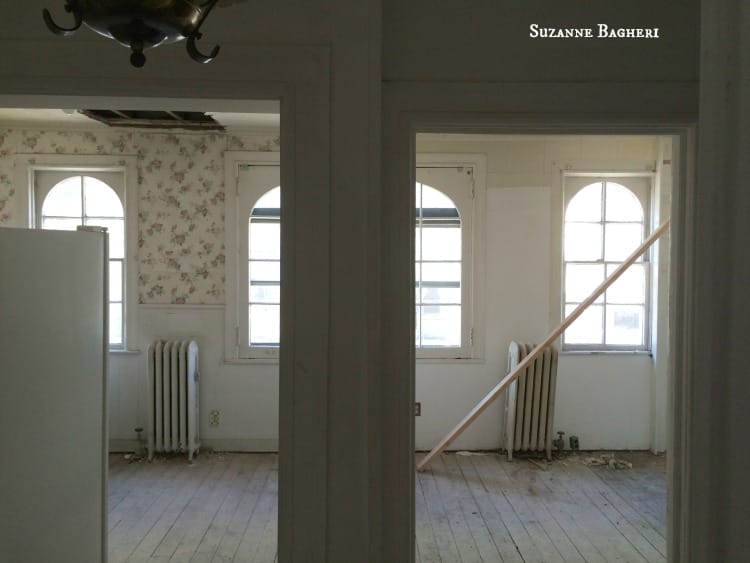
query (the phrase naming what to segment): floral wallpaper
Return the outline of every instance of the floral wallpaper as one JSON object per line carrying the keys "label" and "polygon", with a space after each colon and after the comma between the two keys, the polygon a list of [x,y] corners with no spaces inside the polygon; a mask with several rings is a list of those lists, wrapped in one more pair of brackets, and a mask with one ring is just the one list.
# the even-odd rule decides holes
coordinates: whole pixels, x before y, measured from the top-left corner
{"label": "floral wallpaper", "polygon": [[0,129],[0,226],[23,226],[19,211],[20,198],[25,197],[25,189],[13,185],[13,157],[16,153],[123,155],[136,155],[138,163],[138,256],[139,302],[146,304],[223,304],[225,296],[224,202],[225,196],[223,154],[225,150],[279,151],[279,138],[267,135],[196,134],[129,131],[120,129],[85,131],[52,131],[25,129]]}

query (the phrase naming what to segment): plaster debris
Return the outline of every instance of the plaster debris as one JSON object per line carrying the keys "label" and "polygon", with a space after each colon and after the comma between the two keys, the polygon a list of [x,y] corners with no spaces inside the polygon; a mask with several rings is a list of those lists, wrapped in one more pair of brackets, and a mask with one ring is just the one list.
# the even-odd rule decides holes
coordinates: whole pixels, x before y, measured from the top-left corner
{"label": "plaster debris", "polygon": [[545,460],[540,461],[535,459],[529,458],[528,457],[528,461],[541,469],[545,471],[548,469],[549,462]]}
{"label": "plaster debris", "polygon": [[457,451],[456,454],[457,455],[468,457],[471,456],[485,456],[489,455],[488,453],[484,452],[462,451]]}
{"label": "plaster debris", "polygon": [[632,463],[626,460],[616,459],[615,454],[602,454],[597,456],[583,458],[582,463],[588,466],[606,466],[612,469],[620,470],[621,469],[632,469]]}

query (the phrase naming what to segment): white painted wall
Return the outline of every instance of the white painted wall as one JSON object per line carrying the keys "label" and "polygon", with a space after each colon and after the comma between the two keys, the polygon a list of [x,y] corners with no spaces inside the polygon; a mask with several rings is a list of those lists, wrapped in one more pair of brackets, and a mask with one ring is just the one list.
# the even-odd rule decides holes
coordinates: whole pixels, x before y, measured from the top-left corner
{"label": "white painted wall", "polygon": [[[308,245],[298,243],[294,255],[306,275],[316,274],[303,257],[318,252],[329,265],[329,249],[338,266],[330,270],[335,296],[315,310],[322,322],[292,342],[302,373],[284,372],[285,421],[289,460],[281,476],[280,561],[350,561],[354,552],[361,561],[409,561],[413,550],[413,457],[408,434],[412,396],[409,377],[408,318],[399,315],[409,301],[407,250],[390,258],[389,253],[409,238],[410,224],[386,205],[397,200],[409,152],[403,134],[414,112],[465,112],[454,121],[468,122],[481,114],[497,115],[497,124],[521,115],[536,123],[649,122],[689,124],[697,116],[700,85],[699,181],[693,191],[691,160],[683,171],[689,179],[675,209],[681,212],[677,269],[686,289],[674,303],[678,385],[674,385],[678,452],[670,514],[677,518],[670,539],[671,557],[681,561],[742,561],[748,558],[746,448],[748,380],[742,361],[748,339],[747,178],[748,121],[747,68],[747,41],[748,11],[737,0],[672,2],[584,3],[532,0],[517,6],[486,0],[471,3],[408,1],[281,0],[272,4],[239,3],[207,22],[207,40],[227,41],[222,59],[197,70],[178,47],[163,49],[139,75],[126,65],[122,48],[88,34],[67,42],[50,36],[38,22],[45,0],[6,3],[0,88],[5,100],[36,94],[78,96],[183,96],[231,99],[263,95],[257,81],[301,84],[296,76],[321,77],[336,93],[308,89],[315,97],[310,115],[320,115],[325,127],[297,115],[297,161],[316,174],[312,182],[343,232],[355,225],[345,240],[323,235]],[[520,41],[525,26],[536,19],[562,25],[607,22],[642,25],[644,17],[665,29],[663,41],[643,43],[611,41],[601,44]],[[293,65],[308,58],[311,45],[336,52],[329,64]],[[325,283],[315,278],[316,284],[294,286],[294,299],[311,301]],[[328,171],[308,166],[313,161],[331,167],[339,198],[329,198]],[[313,353],[329,354],[335,377],[329,378],[329,365]],[[336,310],[335,330],[327,329],[328,311]],[[333,144],[335,157],[316,151]],[[380,85],[380,43],[385,45]],[[294,490],[294,501],[284,502],[286,490]]]}
{"label": "white painted wall", "polygon": [[[561,170],[652,170],[659,155],[660,145],[653,138],[571,138],[482,140],[475,137],[420,137],[420,152],[471,153],[487,154],[488,175],[485,214],[485,327],[476,328],[484,338],[485,357],[478,361],[418,361],[416,373],[416,400],[422,402],[422,416],[416,419],[416,448],[429,450],[505,373],[508,343],[514,339],[537,341],[560,321],[560,288]],[[110,436],[112,450],[131,450],[137,445],[135,427],[146,427],[145,350],[153,339],[191,336],[198,340],[201,352],[201,436],[205,446],[236,451],[273,451],[278,445],[278,364],[273,362],[226,363],[223,357],[224,309],[214,296],[197,292],[189,297],[205,303],[155,304],[142,283],[141,298],[150,302],[139,306],[132,347],[141,353],[112,355],[109,384]],[[579,436],[583,448],[663,449],[666,438],[666,378],[656,379],[652,357],[617,355],[563,355],[560,361],[556,428]],[[458,449],[492,449],[500,447],[503,430],[503,400],[499,400],[452,446]],[[223,277],[212,268],[209,280],[224,297]],[[24,148],[9,135],[5,145],[10,154]],[[208,426],[208,412],[220,411],[220,425]],[[148,221],[138,221],[142,240],[149,241]],[[144,194],[153,184],[142,180],[138,195],[145,206]],[[169,208],[163,208],[161,221],[176,222]],[[57,133],[42,133],[39,139],[56,138]],[[24,191],[17,189],[14,199],[22,197]],[[663,174],[664,185],[672,179]],[[139,263],[141,283],[145,279]],[[46,140],[36,148],[43,151]]]}
{"label": "white painted wall", "polygon": [[[225,234],[224,223],[224,151],[249,148],[264,151],[278,150],[278,131],[250,134],[204,134],[155,132],[117,128],[88,130],[46,128],[40,125],[30,129],[0,128],[0,226],[27,227],[23,206],[28,197],[28,186],[18,185],[26,175],[15,155],[32,153],[35,159],[52,154],[61,158],[84,159],[90,154],[135,155],[138,178],[129,188],[139,211],[135,221],[137,249],[128,253],[136,267],[138,301],[137,314],[129,320],[129,353],[112,353],[108,389],[110,446],[113,451],[130,451],[137,447],[135,427],[146,428],[146,349],[155,338],[195,337],[199,345],[202,378],[200,392],[200,433],[204,447],[237,451],[276,451],[278,447],[278,414],[279,396],[278,363],[224,363]],[[208,426],[209,411],[219,410],[219,426]]]}
{"label": "white painted wall", "polygon": [[[559,259],[562,191],[561,169],[643,170],[654,166],[660,146],[652,139],[612,138],[608,139],[486,140],[431,137],[420,139],[420,152],[484,153],[488,158],[488,181],[485,214],[485,327],[476,327],[484,339],[485,357],[478,361],[418,361],[416,373],[416,400],[422,402],[422,416],[416,419],[416,448],[429,450],[505,373],[508,343],[513,339],[538,340],[560,321]],[[273,451],[278,445],[278,364],[273,362],[225,363],[223,356],[224,311],[222,304],[141,304],[131,346],[140,353],[112,354],[109,382],[110,441],[113,450],[131,450],[137,445],[135,427],[146,427],[145,351],[152,339],[191,336],[198,340],[201,352],[201,435],[205,446],[238,451]],[[580,436],[582,448],[663,448],[665,441],[665,378],[655,380],[652,359],[647,356],[607,355],[562,355],[560,362],[556,428]],[[458,449],[492,449],[500,447],[503,429],[503,400],[499,400],[452,446]],[[208,426],[208,412],[220,411],[220,425]],[[142,238],[148,239],[147,223],[139,223]],[[223,298],[222,280],[212,275]],[[11,154],[22,149],[6,141]],[[164,209],[163,219],[169,222],[170,210]],[[145,191],[150,185],[145,182],[138,191]],[[141,288],[141,298],[148,299],[145,289]],[[15,199],[23,196],[22,190],[16,190]]]}
{"label": "white painted wall", "polygon": [[[488,173],[485,216],[486,234],[485,357],[483,362],[426,363],[418,360],[416,371],[416,400],[422,402],[422,416],[416,419],[416,449],[431,449],[506,373],[508,344],[513,339],[536,343],[561,322],[560,288],[562,209],[562,170],[653,171],[659,156],[660,140],[648,137],[603,137],[497,138],[434,136],[419,136],[417,147],[419,152],[486,153]],[[655,385],[654,357],[643,354],[568,354],[560,354],[555,429],[578,436],[583,449],[663,449],[666,438],[664,423],[652,431],[656,419],[664,420],[667,400],[662,385]],[[451,447],[457,449],[495,449],[500,447],[503,431],[504,398],[500,398]],[[666,324],[666,308],[662,306],[658,325]]]}
{"label": "white painted wall", "polygon": [[[111,354],[110,361],[109,404],[111,446],[117,450],[130,450],[137,444],[134,427],[146,428],[146,364],[145,351],[151,341],[157,338],[195,338],[199,345],[200,389],[200,433],[202,445],[221,450],[238,451],[276,451],[278,446],[278,412],[279,400],[278,363],[225,363],[223,355],[224,306],[178,305],[141,305],[139,309],[138,354]],[[209,412],[215,410],[220,412],[219,426],[210,426],[208,422]]]}

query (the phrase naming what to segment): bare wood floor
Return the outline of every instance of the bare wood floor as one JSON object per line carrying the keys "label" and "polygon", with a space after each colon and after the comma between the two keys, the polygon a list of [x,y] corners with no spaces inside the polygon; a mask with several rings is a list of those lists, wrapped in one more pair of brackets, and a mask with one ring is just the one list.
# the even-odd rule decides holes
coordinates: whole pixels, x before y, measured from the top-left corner
{"label": "bare wood floor", "polygon": [[[588,454],[556,461],[544,468],[526,460],[507,461],[503,455],[465,456],[444,453],[427,471],[416,476],[416,543],[418,563],[527,562],[553,562],[666,561],[666,485],[664,457],[639,452],[618,454],[617,458],[632,461],[632,469],[613,470],[607,467],[590,467],[581,462]],[[192,465],[184,457],[133,463],[114,453],[110,458],[109,495],[109,562],[214,562],[273,563],[276,559],[277,509],[277,456],[273,454],[200,454]]]}

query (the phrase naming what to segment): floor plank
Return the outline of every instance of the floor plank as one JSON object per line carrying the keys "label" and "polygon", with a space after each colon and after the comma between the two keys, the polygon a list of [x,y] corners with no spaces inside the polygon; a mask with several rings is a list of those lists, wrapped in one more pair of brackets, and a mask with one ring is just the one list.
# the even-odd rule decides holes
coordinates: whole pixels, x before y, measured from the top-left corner
{"label": "floor plank", "polygon": [[[499,454],[463,455],[448,452],[436,459],[428,471],[416,474],[415,560],[420,563],[560,562],[601,563],[612,561],[663,563],[666,559],[666,478],[664,457],[641,452],[617,453],[617,457],[633,462],[632,469],[617,470],[583,464],[589,455],[567,456],[548,464],[537,464],[518,458],[511,462]],[[110,455],[109,490],[109,563],[209,563],[213,562],[272,563],[277,562],[278,462],[277,454],[233,454],[201,453],[191,464],[183,457],[160,457],[151,462]]]}

